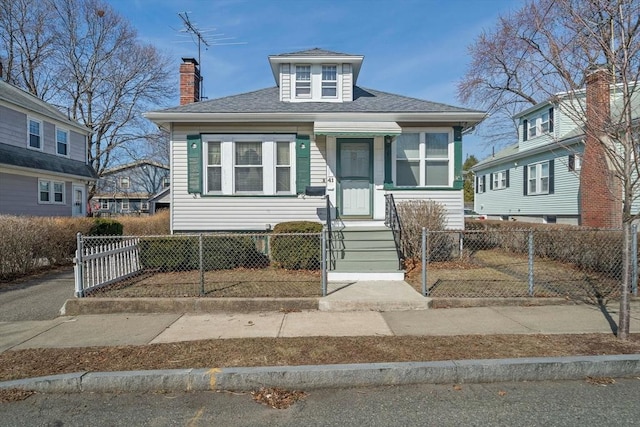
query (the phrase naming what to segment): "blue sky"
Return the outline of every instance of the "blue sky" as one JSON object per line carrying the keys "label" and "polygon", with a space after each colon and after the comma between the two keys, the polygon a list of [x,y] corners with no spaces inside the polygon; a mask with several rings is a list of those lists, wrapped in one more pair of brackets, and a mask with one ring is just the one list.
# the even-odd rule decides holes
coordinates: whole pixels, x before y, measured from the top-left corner
{"label": "blue sky", "polygon": [[[482,30],[493,28],[498,17],[520,6],[521,0],[216,0],[107,0],[116,10],[130,20],[141,40],[152,44],[168,53],[174,61],[173,67],[176,71],[176,88],[178,68],[182,57],[198,57],[197,44],[186,34],[179,31],[185,27],[177,13],[187,12],[192,22],[205,36],[212,46],[201,51],[201,72],[204,78],[204,93],[209,99],[251,91],[276,85],[266,57],[273,54],[292,52],[316,47],[339,52],[364,55],[364,61],[357,85],[364,87],[464,107],[456,98],[456,85],[465,73],[468,61],[467,48]],[[464,138],[464,155],[473,154],[481,160],[492,151],[479,137],[471,135]],[[244,44],[222,45],[225,41]]]}

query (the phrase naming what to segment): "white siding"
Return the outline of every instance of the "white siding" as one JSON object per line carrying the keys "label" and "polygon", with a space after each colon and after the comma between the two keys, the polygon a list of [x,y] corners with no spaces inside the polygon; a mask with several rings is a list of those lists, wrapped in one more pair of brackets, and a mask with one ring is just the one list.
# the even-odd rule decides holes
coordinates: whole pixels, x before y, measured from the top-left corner
{"label": "white siding", "polygon": [[281,64],[280,75],[280,82],[281,100],[291,100],[291,83],[290,64]]}
{"label": "white siding", "polygon": [[464,208],[463,194],[462,190],[448,191],[407,191],[395,190],[392,191],[396,205],[400,204],[404,201],[415,200],[431,200],[440,204],[446,208],[448,215],[448,221],[446,225],[446,229],[459,230],[464,229],[464,218],[463,214]]}
{"label": "white siding", "polygon": [[311,186],[322,186],[326,185],[326,142],[326,136],[317,135],[310,148],[310,152]]}
{"label": "white siding", "polygon": [[352,64],[342,64],[342,98],[344,102],[349,102],[353,101],[353,83]]}
{"label": "white siding", "polygon": [[[207,197],[195,196],[187,192],[187,163],[186,134],[193,132],[212,133],[229,131],[229,129],[221,130],[203,126],[196,130],[183,129],[179,133],[174,131],[174,137],[172,141],[172,187],[171,219],[173,232],[228,230],[263,230],[280,222],[301,220],[320,221],[324,215],[325,199],[321,197],[304,197],[288,196],[284,197],[268,196],[247,197],[243,196],[217,196]],[[312,148],[312,163],[316,163],[320,152],[316,147],[314,156]],[[289,128],[281,133],[293,132]],[[311,129],[306,129],[308,135]],[[243,129],[247,132],[247,125]]]}

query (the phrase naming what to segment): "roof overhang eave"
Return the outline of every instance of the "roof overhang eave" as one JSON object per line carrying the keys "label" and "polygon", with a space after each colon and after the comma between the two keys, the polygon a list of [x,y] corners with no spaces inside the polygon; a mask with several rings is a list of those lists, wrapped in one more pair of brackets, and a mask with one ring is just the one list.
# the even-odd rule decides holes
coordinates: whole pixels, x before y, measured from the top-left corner
{"label": "roof overhang eave", "polygon": [[290,112],[264,113],[186,113],[164,112],[150,112],[143,114],[146,118],[159,125],[163,126],[169,123],[182,123],[205,122],[221,123],[236,122],[313,122],[318,120],[325,121],[385,121],[408,122],[427,122],[440,123],[444,122],[459,123],[465,128],[475,126],[487,117],[487,113],[471,111],[473,112],[302,112],[294,113]]}

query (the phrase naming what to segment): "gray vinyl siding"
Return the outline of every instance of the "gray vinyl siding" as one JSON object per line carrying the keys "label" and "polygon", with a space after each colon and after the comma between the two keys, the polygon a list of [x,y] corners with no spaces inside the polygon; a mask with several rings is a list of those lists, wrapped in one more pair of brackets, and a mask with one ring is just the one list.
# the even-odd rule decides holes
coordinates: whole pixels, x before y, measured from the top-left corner
{"label": "gray vinyl siding", "polygon": [[24,147],[26,148],[27,144],[27,119],[24,113],[10,109],[5,106],[0,106],[0,142],[13,146]]}
{"label": "gray vinyl siding", "polygon": [[[195,197],[187,192],[187,162],[186,135],[196,132],[186,127],[175,129],[172,140],[171,198],[172,232],[231,230],[264,230],[281,222],[302,220],[321,221],[326,201],[323,197],[267,196],[246,197],[242,196],[229,196]],[[198,131],[202,133],[224,133],[234,130],[238,133],[256,133],[263,132],[312,134],[311,126],[289,126],[285,125],[273,126],[266,125],[252,126],[245,124],[241,128],[231,127],[199,126]],[[319,161],[322,157],[320,151],[312,146],[311,153],[312,170],[318,170]],[[320,178],[316,175],[316,180]]]}
{"label": "gray vinyl siding", "polygon": [[86,140],[86,136],[73,131],[70,131],[69,139],[70,139],[69,143],[70,157],[72,160],[76,160],[84,162],[87,162]]}
{"label": "gray vinyl siding", "polygon": [[[568,167],[568,156],[577,152],[582,153],[582,146],[569,148],[558,148],[551,152],[547,152],[507,162],[484,169],[475,172],[478,177],[486,176],[485,193],[475,193],[474,210],[480,214],[514,216],[541,216],[545,215],[564,216],[577,216],[579,212],[579,172],[569,172]],[[554,193],[542,195],[524,195],[524,171],[527,165],[547,161],[554,158]],[[490,189],[490,173],[509,169],[509,188],[494,190]]]}
{"label": "gray vinyl siding", "polygon": [[[5,173],[0,173],[0,214],[19,215],[46,216],[71,216],[72,212],[72,183],[65,180],[65,204],[42,204],[38,203],[38,177],[27,176]],[[53,180],[64,181],[59,179],[50,179]]]}
{"label": "gray vinyl siding", "polygon": [[430,200],[438,203],[444,206],[447,211],[447,220],[446,229],[459,230],[464,229],[464,199],[462,190],[458,191],[431,191],[427,190],[423,191],[413,190],[409,191],[395,190],[391,192],[397,205],[407,201],[416,200]]}

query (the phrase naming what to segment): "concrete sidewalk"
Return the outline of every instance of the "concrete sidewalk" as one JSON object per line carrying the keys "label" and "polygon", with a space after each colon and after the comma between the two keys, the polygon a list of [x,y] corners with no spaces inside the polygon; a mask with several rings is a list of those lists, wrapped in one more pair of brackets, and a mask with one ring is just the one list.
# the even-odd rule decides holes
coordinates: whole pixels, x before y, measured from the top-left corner
{"label": "concrete sidewalk", "polygon": [[[284,312],[151,314],[123,313],[58,317],[51,321],[0,322],[0,352],[11,349],[135,345],[211,339],[268,337],[323,336],[427,336],[432,335],[549,334],[612,333],[618,315],[616,306],[603,313],[599,307],[587,305],[556,306],[516,307],[510,306],[377,312],[373,311],[331,312],[316,311]],[[631,326],[632,333],[640,333],[640,303],[634,301]]]}

